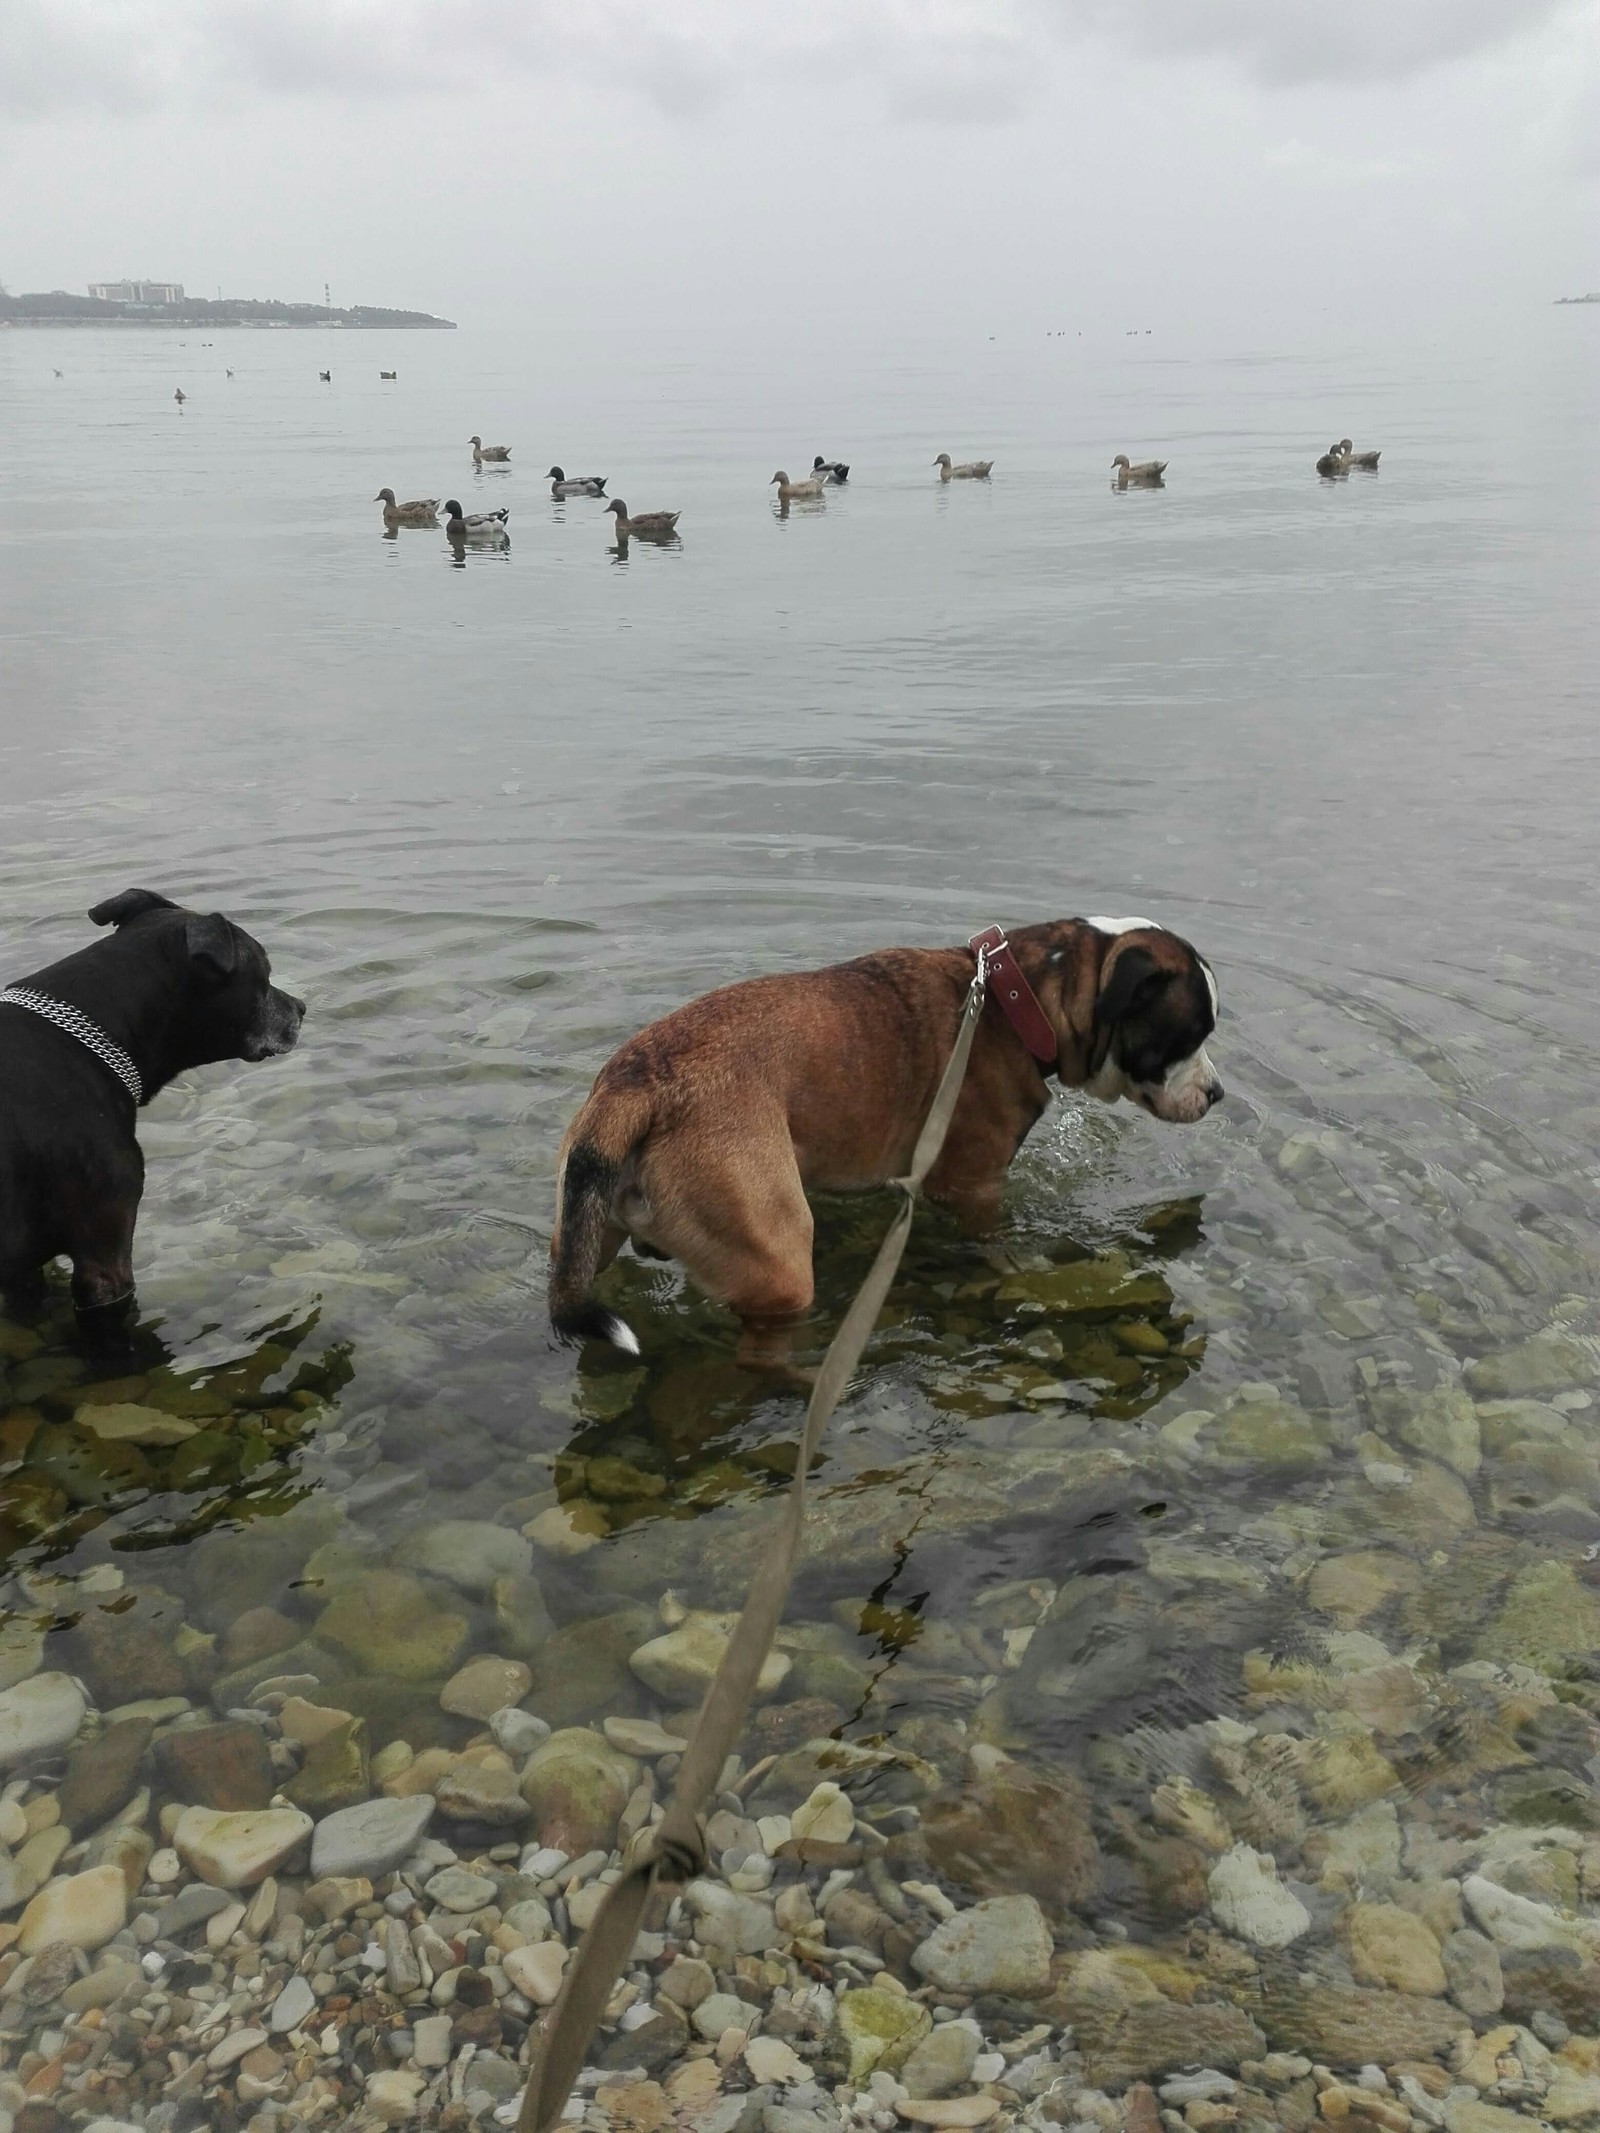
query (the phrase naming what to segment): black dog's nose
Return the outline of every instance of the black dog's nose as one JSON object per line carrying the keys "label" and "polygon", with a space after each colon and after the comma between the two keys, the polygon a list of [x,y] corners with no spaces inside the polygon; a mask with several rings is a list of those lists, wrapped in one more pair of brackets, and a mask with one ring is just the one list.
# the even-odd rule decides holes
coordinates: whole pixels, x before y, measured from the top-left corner
{"label": "black dog's nose", "polygon": [[302,1000],[295,996],[289,994],[288,998],[291,1005],[294,1009],[298,1018],[303,1021],[306,1011],[306,1003]]}
{"label": "black dog's nose", "polygon": [[1213,1107],[1223,1099],[1225,1092],[1223,1085],[1218,1082],[1211,1085],[1207,1092],[1208,1098],[1208,1108]]}

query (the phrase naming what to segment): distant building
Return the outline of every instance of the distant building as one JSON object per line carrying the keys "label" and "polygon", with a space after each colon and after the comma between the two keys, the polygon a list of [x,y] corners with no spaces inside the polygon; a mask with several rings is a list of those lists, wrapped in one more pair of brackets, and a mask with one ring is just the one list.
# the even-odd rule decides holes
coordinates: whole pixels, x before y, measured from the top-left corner
{"label": "distant building", "polygon": [[90,298],[113,302],[141,305],[170,305],[183,303],[186,295],[182,284],[155,281],[125,280],[117,282],[105,282],[87,285]]}

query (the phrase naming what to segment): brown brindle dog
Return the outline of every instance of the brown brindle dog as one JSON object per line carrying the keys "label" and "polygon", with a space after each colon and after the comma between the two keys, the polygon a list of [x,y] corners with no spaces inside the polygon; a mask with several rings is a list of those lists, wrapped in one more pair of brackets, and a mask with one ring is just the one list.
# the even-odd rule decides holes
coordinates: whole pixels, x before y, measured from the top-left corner
{"label": "brown brindle dog", "polygon": [[[594,1336],[637,1354],[633,1331],[589,1295],[595,1278],[628,1239],[646,1256],[678,1258],[700,1288],[752,1324],[803,1314],[813,1297],[811,1190],[866,1190],[904,1174],[948,1056],[975,965],[972,947],[887,950],[815,972],[748,979],[698,998],[637,1033],[603,1067],[560,1148],[549,1304],[553,1327],[566,1338]],[[925,1188],[978,1224],[994,1219],[1006,1167],[1051,1099],[1047,1076],[1111,1103],[1124,1095],[1163,1121],[1196,1122],[1223,1094],[1203,1045],[1216,1024],[1217,988],[1209,968],[1190,943],[1144,919],[1069,919],[974,937],[990,955],[988,996],[945,1145]]]}

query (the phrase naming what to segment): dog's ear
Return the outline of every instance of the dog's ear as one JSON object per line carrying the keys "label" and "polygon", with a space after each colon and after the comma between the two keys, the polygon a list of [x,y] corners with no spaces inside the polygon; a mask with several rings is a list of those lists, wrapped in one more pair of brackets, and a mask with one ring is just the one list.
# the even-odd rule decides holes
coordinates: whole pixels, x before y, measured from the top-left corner
{"label": "dog's ear", "polygon": [[1151,951],[1138,945],[1129,945],[1118,953],[1110,975],[1102,987],[1096,1000],[1095,1017],[1097,1024],[1109,1029],[1127,1020],[1134,1014],[1150,1006],[1170,980],[1170,973],[1159,965]]}
{"label": "dog's ear", "polygon": [[153,910],[177,908],[168,897],[152,890],[135,888],[103,901],[90,909],[87,915],[94,925],[118,927]]}
{"label": "dog's ear", "polygon": [[186,920],[185,937],[189,958],[220,983],[232,974],[237,964],[237,944],[233,927],[221,913],[205,915],[191,914]]}

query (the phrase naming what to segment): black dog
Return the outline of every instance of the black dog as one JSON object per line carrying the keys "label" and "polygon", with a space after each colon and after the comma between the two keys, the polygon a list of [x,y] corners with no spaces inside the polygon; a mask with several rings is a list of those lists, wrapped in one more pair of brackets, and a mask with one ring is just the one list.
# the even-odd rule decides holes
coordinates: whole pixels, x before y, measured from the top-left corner
{"label": "black dog", "polygon": [[114,925],[116,933],[0,992],[0,1291],[37,1299],[46,1263],[60,1254],[72,1259],[72,1299],[81,1313],[109,1313],[132,1302],[132,1243],[145,1166],[135,1133],[136,1111],[183,1069],[234,1057],[254,1061],[288,1052],[297,1042],[305,1003],[271,985],[268,957],[258,942],[222,915],[187,912],[156,892],[135,888],[100,904],[87,914],[96,925]]}

